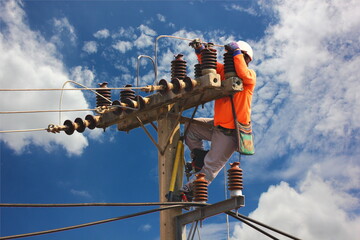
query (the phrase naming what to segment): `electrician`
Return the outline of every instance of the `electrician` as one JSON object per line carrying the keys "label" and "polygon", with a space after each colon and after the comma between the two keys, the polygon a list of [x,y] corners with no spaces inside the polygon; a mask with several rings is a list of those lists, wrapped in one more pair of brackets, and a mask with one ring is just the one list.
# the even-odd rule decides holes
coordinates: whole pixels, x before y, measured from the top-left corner
{"label": "electrician", "polygon": [[[192,161],[192,165],[195,172],[201,172],[205,174],[206,179],[210,184],[219,172],[225,165],[227,161],[238,148],[236,129],[234,122],[234,118],[231,101],[229,97],[225,97],[220,99],[215,100],[214,111],[214,118],[196,118],[196,120],[211,124],[212,127],[207,128],[202,125],[192,124],[188,124],[184,127],[188,129],[185,138],[185,142],[191,152]],[[251,131],[251,108],[252,96],[256,83],[256,74],[254,70],[248,68],[248,64],[253,60],[253,51],[250,45],[243,41],[239,41],[226,44],[224,49],[233,55],[234,64],[237,76],[243,81],[244,90],[234,94],[233,99],[237,120],[239,123],[240,127]],[[200,63],[201,63],[201,57],[200,53],[204,46],[199,39],[194,39],[189,45],[193,47]],[[196,179],[194,177],[187,183],[181,189],[190,202],[192,197],[192,182]],[[225,80],[224,71],[224,65],[217,62],[217,73],[221,75],[221,80]],[[211,141],[211,146],[209,151],[204,151],[203,140]]]}

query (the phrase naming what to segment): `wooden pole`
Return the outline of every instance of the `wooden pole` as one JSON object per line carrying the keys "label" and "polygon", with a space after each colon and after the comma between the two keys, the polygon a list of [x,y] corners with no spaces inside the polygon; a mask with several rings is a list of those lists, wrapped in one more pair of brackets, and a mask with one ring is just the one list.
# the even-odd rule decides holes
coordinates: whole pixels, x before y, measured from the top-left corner
{"label": "wooden pole", "polygon": [[[170,185],[172,171],[174,163],[176,152],[177,143],[179,139],[180,135],[179,126],[180,126],[179,122],[175,119],[170,117],[165,117],[158,121],[158,143],[160,147],[164,149],[163,155],[160,151],[158,154],[159,178],[159,194],[160,202],[167,202],[166,194],[168,193]],[[160,239],[163,240],[175,239],[176,235],[176,228],[175,217],[182,213],[182,209],[169,209],[171,210],[162,211],[160,214]],[[181,187],[182,183],[183,171],[181,166],[179,169],[174,194],[178,193],[179,188]],[[179,110],[176,103],[175,105],[169,105],[167,111],[173,114],[178,114]],[[172,136],[169,138],[170,134]]]}

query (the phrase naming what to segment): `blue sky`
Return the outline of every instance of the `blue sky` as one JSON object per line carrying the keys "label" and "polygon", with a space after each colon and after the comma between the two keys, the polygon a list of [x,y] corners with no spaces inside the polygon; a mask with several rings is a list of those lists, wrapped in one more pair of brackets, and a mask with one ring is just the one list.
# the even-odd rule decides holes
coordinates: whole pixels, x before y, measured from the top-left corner
{"label": "blue sky", "polygon": [[[30,1],[0,1],[0,88],[61,88],[66,81],[73,80],[89,87],[96,87],[98,83],[106,81],[112,88],[136,83],[136,62],[139,55],[154,56],[154,41],[160,35],[170,35],[192,39],[197,38],[218,44],[225,44],[234,40],[247,40],[254,48],[254,61],[250,66],[257,71],[258,81],[254,96],[252,117],[256,143],[256,155],[243,158],[246,204],[239,212],[304,239],[356,239],[360,234],[360,206],[359,202],[360,168],[359,158],[360,104],[358,79],[360,75],[359,5],[356,0],[345,1],[276,1]],[[114,125],[104,132],[99,129],[71,135],[40,132],[0,134],[1,154],[1,183],[0,202],[5,203],[143,202],[158,202],[157,150],[141,129],[135,129],[127,133],[119,132]],[[147,209],[137,208],[0,209],[0,235],[4,236],[45,230],[125,215]],[[46,236],[31,237],[34,239],[103,239],[104,234],[107,239],[159,239],[158,213],[135,218]],[[60,92],[1,92],[0,111],[55,110],[59,108]],[[174,54],[182,53],[190,66],[196,63],[196,59],[186,40],[161,39],[159,43],[158,62],[159,78],[170,79],[170,64]],[[0,114],[1,130],[45,128],[51,123],[59,124],[59,113],[38,114]],[[95,96],[89,92],[67,91],[63,95],[62,109],[90,109],[95,107]],[[202,239],[226,239],[225,216],[220,215],[206,220],[201,230]],[[266,239],[250,228],[231,220],[230,239]],[[224,200],[224,177],[222,171],[209,188],[209,203]],[[151,62],[141,59],[140,75],[141,85],[151,84],[155,81]],[[83,117],[91,112],[62,113],[61,121]],[[197,116],[212,116],[212,104],[208,103],[198,111]],[[235,154],[231,161],[238,159]]]}

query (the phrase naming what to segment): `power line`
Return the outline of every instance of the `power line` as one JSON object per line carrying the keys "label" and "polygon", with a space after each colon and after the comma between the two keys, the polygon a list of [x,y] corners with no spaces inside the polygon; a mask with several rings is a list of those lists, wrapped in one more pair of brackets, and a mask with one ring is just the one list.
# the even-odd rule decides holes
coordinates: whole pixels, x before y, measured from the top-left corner
{"label": "power line", "polygon": [[164,206],[168,205],[173,206],[171,205],[194,206],[202,206],[211,205],[207,203],[187,202],[149,202],[147,203],[79,203],[57,204],[39,204],[17,203],[0,203],[0,207],[28,207],[32,208],[49,207],[101,207],[105,207],[110,206],[114,207],[127,206]]}
{"label": "power line", "polygon": [[13,133],[24,132],[28,132],[41,131],[48,130],[48,128],[39,128],[37,129],[32,129],[16,130],[0,130],[0,133]]}
{"label": "power line", "polygon": [[[69,91],[76,90],[80,91],[89,90],[104,90],[104,89],[104,88],[41,88],[37,89],[33,88],[29,88],[23,89],[19,88],[21,89],[0,89],[0,92],[4,92],[8,91],[9,92],[34,91]],[[109,88],[105,88],[105,89],[106,89],[111,90],[119,90],[138,89],[142,89],[150,87],[148,86],[145,86],[141,87],[127,87]]]}
{"label": "power line", "polygon": [[241,221],[250,226],[269,237],[270,237],[273,239],[279,239],[275,237],[274,237],[268,233],[258,228],[249,222],[251,222],[259,225],[270,230],[280,234],[287,237],[291,239],[298,240],[302,240],[289,234],[279,230],[260,222],[245,216],[238,213],[236,213],[232,211],[229,211],[225,213]]}
{"label": "power line", "polygon": [[20,111],[4,111],[0,112],[0,114],[15,114],[32,113],[47,113],[54,112],[58,113],[59,112],[68,112],[85,111],[94,111],[97,109],[70,109],[66,110],[38,110]]}
{"label": "power line", "polygon": [[15,235],[10,236],[0,237],[0,240],[11,239],[21,238],[26,237],[35,236],[53,233],[70,230],[87,227],[100,224],[116,221],[125,219],[139,216],[151,213],[158,212],[170,209],[183,207],[181,206],[183,205],[174,205],[172,206],[168,206],[140,212],[123,216],[112,218],[107,219],[83,224],[75,225],[67,227],[60,228],[49,230],[30,233]]}

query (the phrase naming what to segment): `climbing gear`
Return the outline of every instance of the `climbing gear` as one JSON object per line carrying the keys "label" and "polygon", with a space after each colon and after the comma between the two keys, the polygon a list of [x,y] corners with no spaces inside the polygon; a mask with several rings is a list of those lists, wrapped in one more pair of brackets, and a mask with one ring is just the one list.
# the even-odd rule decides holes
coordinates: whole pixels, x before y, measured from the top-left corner
{"label": "climbing gear", "polygon": [[230,98],[232,109],[234,119],[234,123],[236,128],[237,141],[238,145],[238,151],[240,154],[251,155],[255,154],[254,144],[252,132],[251,123],[247,124],[242,124],[237,121],[236,113],[233,99],[233,95],[229,95]]}

